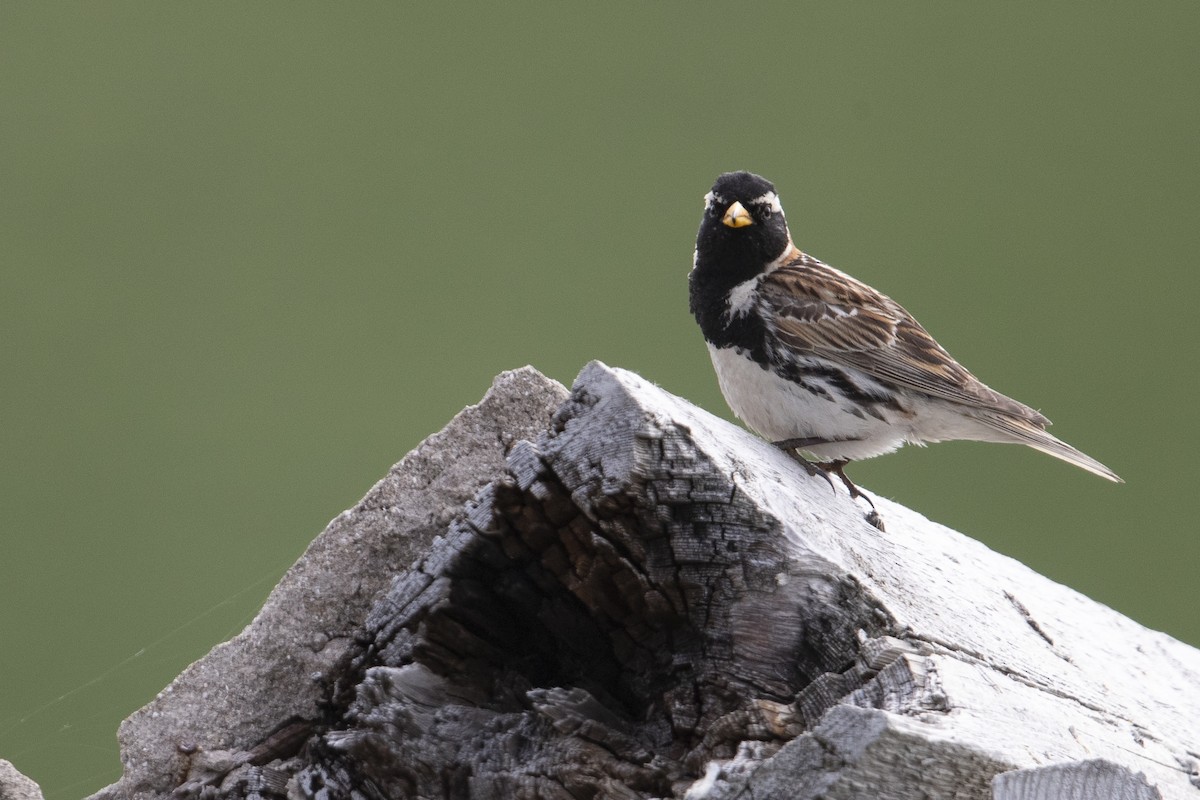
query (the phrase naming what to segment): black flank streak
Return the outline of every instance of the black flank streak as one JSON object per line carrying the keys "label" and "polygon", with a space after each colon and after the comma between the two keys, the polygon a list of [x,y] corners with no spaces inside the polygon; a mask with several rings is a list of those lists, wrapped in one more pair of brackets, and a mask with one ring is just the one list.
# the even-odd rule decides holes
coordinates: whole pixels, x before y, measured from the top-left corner
{"label": "black flank streak", "polygon": [[[833,365],[809,365],[801,366],[794,363],[784,363],[775,366],[776,373],[788,380],[795,382],[814,392],[833,400],[826,390],[817,391],[804,381],[805,377],[818,376],[828,381],[838,393],[849,400],[862,411],[880,421],[887,421],[880,409],[881,407],[906,416],[909,412],[899,401],[899,396],[895,393],[881,393],[868,391],[854,382],[849,373]],[[850,412],[864,419],[863,415],[855,410]]]}

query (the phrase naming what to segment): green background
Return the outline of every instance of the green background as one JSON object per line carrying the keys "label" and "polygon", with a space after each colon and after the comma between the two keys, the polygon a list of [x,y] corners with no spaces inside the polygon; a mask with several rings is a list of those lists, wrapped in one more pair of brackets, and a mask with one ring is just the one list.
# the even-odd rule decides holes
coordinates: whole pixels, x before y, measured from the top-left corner
{"label": "green background", "polygon": [[1118,487],[1028,449],[958,442],[907,451],[851,468],[860,484],[959,529],[1150,626],[1197,644],[1195,491],[1200,175],[1200,5],[1193,2],[1105,4],[954,4],[508,4],[487,9],[420,4],[12,3],[0,4],[0,608],[0,753],[43,784],[50,799],[78,797],[117,778],[115,726],[212,645],[241,630],[284,569],[335,514],[354,503],[405,452],[482,394],[497,371],[530,363],[566,384],[589,359],[629,368],[714,412],[728,415],[686,300],[686,281],[704,193],[721,170],[752,168],[777,182],[798,245],[897,298],[979,377],[1059,421],[1053,432],[1115,468],[1129,483]]}

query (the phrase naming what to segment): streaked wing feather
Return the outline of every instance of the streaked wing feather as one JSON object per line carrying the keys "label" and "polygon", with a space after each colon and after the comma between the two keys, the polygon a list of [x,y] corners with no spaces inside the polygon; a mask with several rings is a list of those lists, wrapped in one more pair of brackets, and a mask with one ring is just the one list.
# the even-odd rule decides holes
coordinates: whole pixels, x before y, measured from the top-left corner
{"label": "streaked wing feather", "polygon": [[1035,410],[990,389],[954,360],[904,308],[874,289],[806,255],[802,254],[766,275],[759,286],[759,296],[772,307],[778,337],[798,354],[810,354],[855,368],[871,376],[930,395],[977,408],[1001,411],[1043,426],[1050,422]]}

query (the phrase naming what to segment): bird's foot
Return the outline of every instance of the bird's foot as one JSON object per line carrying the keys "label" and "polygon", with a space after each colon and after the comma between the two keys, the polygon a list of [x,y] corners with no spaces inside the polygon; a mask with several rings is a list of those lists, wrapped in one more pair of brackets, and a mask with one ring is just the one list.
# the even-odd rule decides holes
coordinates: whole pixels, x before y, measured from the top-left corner
{"label": "bird's foot", "polygon": [[876,509],[870,496],[860,490],[849,478],[843,470],[849,462],[849,458],[822,463],[818,466],[822,469],[835,474],[839,476],[853,499],[865,499],[871,509],[865,516],[867,522],[881,531],[885,531],[883,519]]}
{"label": "bird's foot", "polygon": [[830,486],[831,490],[836,493],[836,489],[829,474],[822,466],[808,460],[799,454],[797,448],[802,447],[804,442],[811,444],[813,440],[801,439],[789,439],[771,443],[775,446],[780,448],[802,467],[809,476],[819,476],[825,479]]}
{"label": "bird's foot", "polygon": [[809,461],[799,454],[798,450],[818,444],[828,444],[828,440],[810,437],[780,440],[772,444],[786,452],[803,467],[810,476],[820,475],[826,479],[832,489],[837,492],[830,475],[835,473],[846,487],[852,499],[864,499],[872,509],[865,516],[866,521],[881,532],[885,530],[883,519],[876,509],[871,498],[854,484],[845,473],[844,469],[850,460],[846,459],[815,463]]}

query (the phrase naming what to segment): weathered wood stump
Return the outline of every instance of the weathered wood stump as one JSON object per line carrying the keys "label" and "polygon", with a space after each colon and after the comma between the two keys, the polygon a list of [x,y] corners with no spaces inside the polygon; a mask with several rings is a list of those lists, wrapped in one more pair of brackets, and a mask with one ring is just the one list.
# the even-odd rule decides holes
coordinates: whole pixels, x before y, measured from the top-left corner
{"label": "weathered wood stump", "polygon": [[0,800],[42,800],[42,795],[40,789],[35,782],[18,772],[14,766],[6,760],[0,758]]}
{"label": "weathered wood stump", "polygon": [[1200,799],[1200,654],[902,507],[877,498],[887,534],[865,523],[862,509],[765,443],[624,371],[593,363],[582,372],[571,395],[530,369],[502,375],[486,398],[404,459],[359,505],[335,519],[286,577],[248,630],[195,664],[121,728],[125,777],[94,798],[712,798],[1160,798]]}

